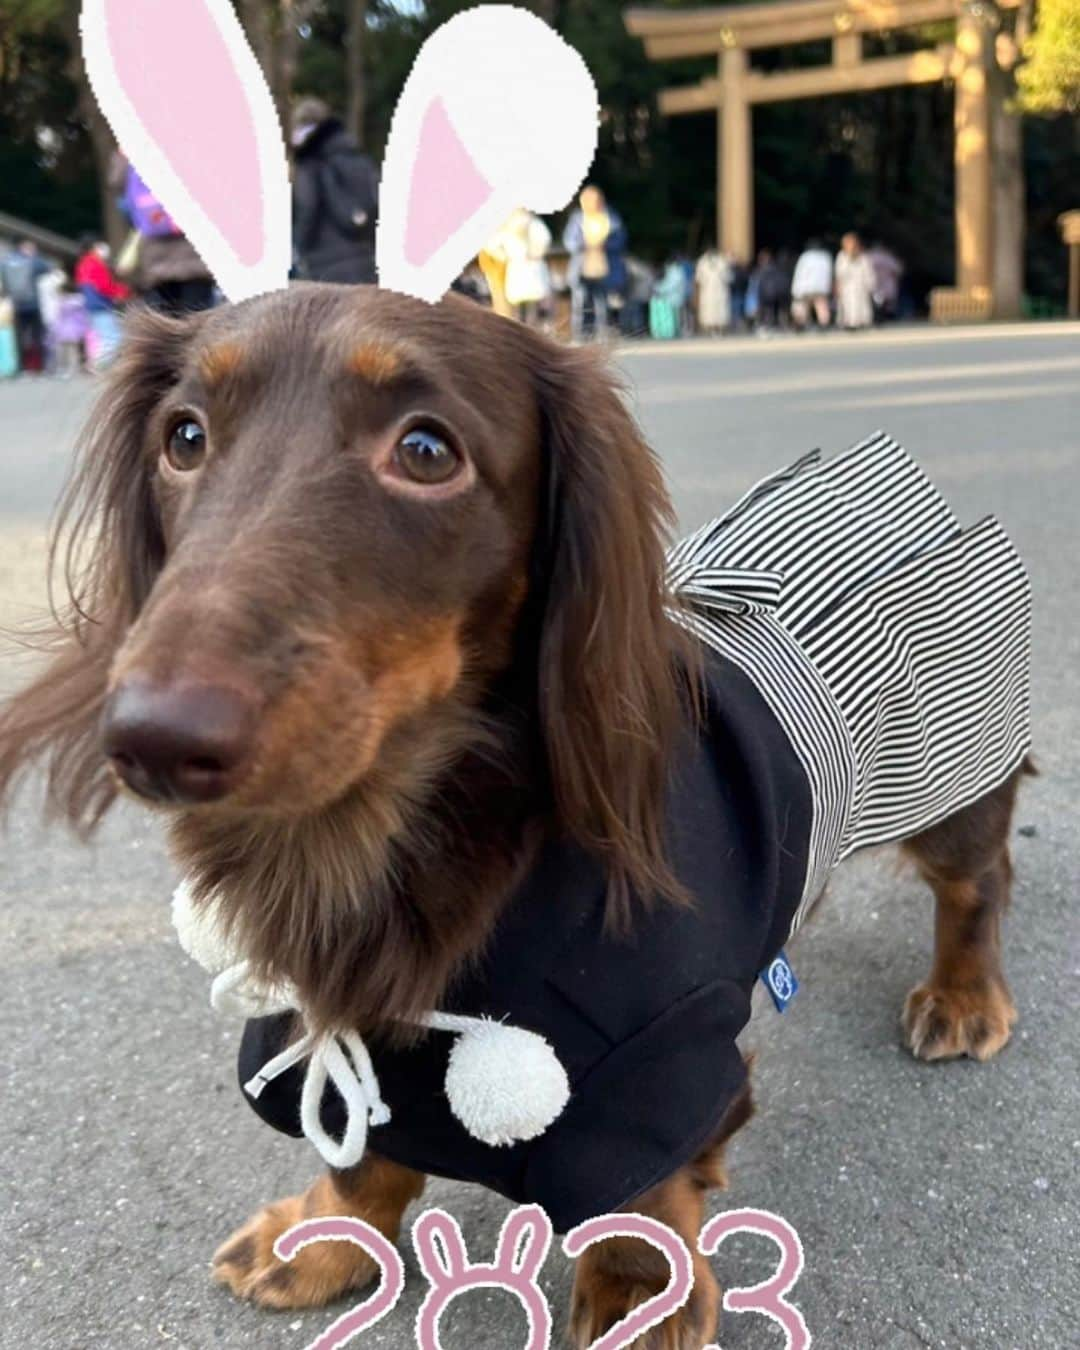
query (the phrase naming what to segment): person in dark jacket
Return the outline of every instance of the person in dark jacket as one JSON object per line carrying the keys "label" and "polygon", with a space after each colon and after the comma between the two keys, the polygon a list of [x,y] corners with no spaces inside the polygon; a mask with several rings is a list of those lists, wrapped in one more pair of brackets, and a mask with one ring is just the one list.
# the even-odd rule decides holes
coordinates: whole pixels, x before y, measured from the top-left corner
{"label": "person in dark jacket", "polygon": [[44,366],[44,329],[38,285],[42,277],[50,271],[50,265],[39,256],[36,244],[28,238],[23,238],[0,261],[0,295],[10,300],[13,312],[15,334],[21,370],[39,373]]}
{"label": "person in dark jacket", "polygon": [[378,205],[378,175],[374,164],[321,99],[301,99],[294,111],[294,161],[293,208],[294,246],[298,271],[305,279],[344,283],[374,283],[376,279],[374,247]]}
{"label": "person in dark jacket", "polygon": [[756,283],[757,299],[757,331],[763,335],[780,328],[781,314],[786,310],[787,298],[790,292],[790,283],[782,268],[769,249],[763,249],[758,253],[757,264],[751,280]]}
{"label": "person in dark jacket", "polygon": [[587,184],[580,193],[578,207],[571,214],[564,229],[563,241],[570,258],[568,277],[571,293],[571,330],[574,340],[582,340],[587,335],[603,336],[606,332],[611,297],[618,297],[621,303],[626,284],[625,256],[627,244],[627,231],[619,214],[608,204],[602,191],[593,184]]}

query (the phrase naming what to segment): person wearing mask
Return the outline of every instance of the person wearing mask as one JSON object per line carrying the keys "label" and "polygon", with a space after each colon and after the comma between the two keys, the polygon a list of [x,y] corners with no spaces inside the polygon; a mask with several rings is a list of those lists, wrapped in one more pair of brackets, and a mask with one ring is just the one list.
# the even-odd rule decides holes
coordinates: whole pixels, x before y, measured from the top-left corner
{"label": "person wearing mask", "polygon": [[571,332],[574,339],[580,341],[590,332],[599,337],[605,336],[607,325],[609,292],[625,285],[625,268],[626,230],[618,213],[608,205],[601,190],[590,183],[580,192],[578,208],[572,212],[564,231],[563,242],[570,256],[569,281],[571,293]]}
{"label": "person wearing mask", "polygon": [[89,349],[92,354],[91,369],[98,370],[105,368],[111,362],[120,344],[121,332],[119,307],[131,297],[130,289],[117,279],[110,265],[110,247],[105,241],[88,236],[82,242],[82,251],[74,272],[75,284],[84,298],[90,333]]}
{"label": "person wearing mask", "polygon": [[842,329],[853,331],[871,327],[874,321],[873,294],[875,281],[873,267],[856,233],[848,232],[843,237],[835,265],[835,284],[837,303],[837,322]]}
{"label": "person wearing mask", "polygon": [[298,274],[309,280],[354,284],[375,282],[375,234],[378,211],[378,176],[376,167],[325,103],[316,98],[304,98],[294,107],[292,140],[294,163],[293,200],[294,249]]}
{"label": "person wearing mask", "polygon": [[52,270],[47,262],[40,257],[35,242],[23,237],[0,261],[0,293],[10,301],[20,369],[28,372],[41,373],[44,365],[44,328],[38,287],[40,280]]}
{"label": "person wearing mask", "polygon": [[792,280],[792,319],[799,330],[806,329],[812,318],[820,329],[829,327],[831,317],[830,307],[833,290],[833,259],[818,239],[811,239],[797,259]]}

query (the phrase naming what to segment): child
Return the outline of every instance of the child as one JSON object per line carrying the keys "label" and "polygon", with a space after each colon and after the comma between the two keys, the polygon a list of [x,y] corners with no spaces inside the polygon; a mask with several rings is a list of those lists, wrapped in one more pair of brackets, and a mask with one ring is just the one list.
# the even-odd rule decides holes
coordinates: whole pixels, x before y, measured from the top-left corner
{"label": "child", "polygon": [[57,347],[54,333],[59,310],[59,299],[61,292],[67,287],[67,277],[65,271],[58,267],[51,267],[37,281],[37,293],[43,333],[44,368],[51,373],[55,373],[57,366]]}
{"label": "child", "polygon": [[116,278],[108,262],[110,254],[109,245],[104,241],[87,238],[75,271],[75,281],[84,298],[89,321],[91,341],[88,345],[91,368],[96,371],[108,365],[119,346],[121,331],[117,310],[120,303],[130,298],[130,289]]}
{"label": "child", "polygon": [[85,297],[70,285],[65,285],[58,295],[57,310],[51,331],[52,346],[55,356],[55,372],[61,379],[68,379],[79,372],[83,366],[84,346],[88,332],[89,322]]}

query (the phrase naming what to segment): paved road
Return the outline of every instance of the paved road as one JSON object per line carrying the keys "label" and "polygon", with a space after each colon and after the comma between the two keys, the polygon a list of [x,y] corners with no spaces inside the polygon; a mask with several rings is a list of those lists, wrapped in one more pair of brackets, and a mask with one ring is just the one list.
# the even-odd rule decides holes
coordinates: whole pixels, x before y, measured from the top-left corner
{"label": "paved road", "polygon": [[[1026,789],[1020,810],[1015,905],[1006,936],[1007,965],[1022,1018],[1013,1043],[993,1065],[922,1066],[900,1050],[896,1018],[905,991],[925,973],[932,931],[927,895],[885,855],[864,856],[841,871],[824,912],[792,950],[803,990],[785,1018],[761,1006],[746,1038],[759,1052],[757,1087],[761,1113],[733,1147],[733,1187],[724,1205],[770,1207],[801,1232],[808,1264],[795,1294],[818,1345],[846,1350],[1060,1350],[1080,1344],[1080,1036],[1080,688],[1080,548],[1080,330],[1078,326],[636,348],[621,357],[642,416],[668,467],[685,526],[701,523],[757,477],[815,443],[835,450],[881,425],[914,450],[968,520],[995,509],[1029,560],[1036,594],[1035,700],[1041,778]],[[119,813],[90,852],[37,822],[31,793],[20,802],[4,847],[0,1003],[6,1095],[0,1121],[0,1267],[5,1273],[0,1346],[300,1350],[331,1320],[327,1315],[273,1317],[235,1304],[205,1279],[211,1247],[258,1203],[303,1186],[315,1170],[307,1145],[281,1140],[256,1122],[233,1087],[234,1029],[209,1013],[204,977],[180,956],[166,917],[171,874],[153,830],[138,815]],[[39,599],[40,533],[89,395],[83,384],[0,387],[0,603],[7,618]],[[447,1350],[510,1350],[524,1343],[524,1319],[508,1294],[462,1299],[443,1324]],[[458,1214],[473,1252],[489,1254],[506,1206],[480,1190],[433,1183],[427,1196]],[[740,1239],[724,1247],[716,1265],[728,1285],[751,1283],[773,1270],[773,1250],[761,1239]],[[424,1282],[410,1253],[408,1294],[390,1321],[356,1343],[406,1350]],[[758,1316],[727,1316],[721,1340],[725,1350],[780,1350],[780,1332]],[[544,1275],[561,1333],[570,1266],[553,1255]]]}

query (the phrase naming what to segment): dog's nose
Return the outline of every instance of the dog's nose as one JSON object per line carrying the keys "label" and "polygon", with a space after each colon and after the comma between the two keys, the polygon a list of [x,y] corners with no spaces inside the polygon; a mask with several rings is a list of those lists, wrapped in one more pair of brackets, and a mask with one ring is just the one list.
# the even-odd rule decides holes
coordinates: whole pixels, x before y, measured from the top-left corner
{"label": "dog's nose", "polygon": [[217,800],[227,795],[238,782],[249,756],[257,719],[256,701],[235,688],[205,683],[159,684],[133,679],[120,685],[109,698],[104,717],[104,749],[117,774],[136,794],[156,800],[190,804]]}

